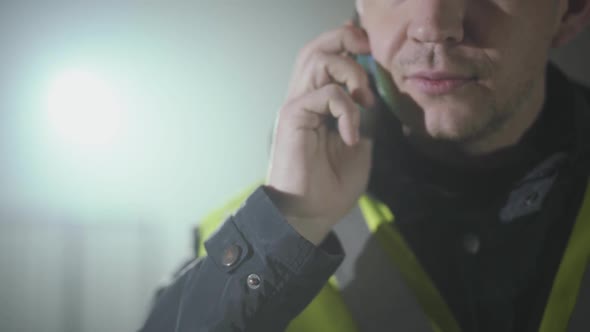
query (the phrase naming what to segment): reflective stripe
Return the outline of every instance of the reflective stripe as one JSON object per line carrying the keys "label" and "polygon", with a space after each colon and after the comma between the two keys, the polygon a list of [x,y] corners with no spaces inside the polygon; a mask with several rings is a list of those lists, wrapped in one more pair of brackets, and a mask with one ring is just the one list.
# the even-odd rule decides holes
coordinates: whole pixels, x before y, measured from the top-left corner
{"label": "reflective stripe", "polygon": [[433,329],[437,331],[444,331],[449,332],[460,331],[459,325],[447,305],[429,277],[423,269],[414,254],[409,248],[393,223],[394,219],[393,215],[385,204],[378,202],[365,195],[360,199],[359,203],[364,214],[369,227],[376,236],[383,249],[397,266],[401,272],[409,288],[412,289],[418,301],[426,314],[430,319]]}
{"label": "reflective stripe", "polygon": [[431,332],[432,328],[429,321],[413,293],[408,287],[399,270],[382,249],[376,238],[370,231],[358,205],[333,229],[341,242],[346,255],[345,260],[335,273],[341,293],[344,300],[361,331],[379,331],[387,327],[394,327],[402,331]]}
{"label": "reflective stripe", "polygon": [[590,330],[590,265],[586,270],[581,289],[579,290],[577,303],[569,323],[568,331],[573,332],[579,332],[586,331]]}
{"label": "reflective stripe", "polygon": [[[588,266],[590,254],[590,186],[587,186],[585,196],[579,213],[561,262],[551,291],[540,328],[540,332],[545,332],[564,331],[568,330],[568,323],[578,300],[583,279]],[[585,311],[579,315],[590,315],[590,307],[578,308],[578,311]],[[585,303],[590,302],[590,299],[580,297],[580,303]],[[569,331],[580,331],[573,326]],[[584,288],[587,290],[590,284],[584,284]],[[584,331],[588,331],[590,329],[587,325]],[[577,316],[575,320],[588,318],[581,318]],[[586,291],[583,294],[589,293]]]}
{"label": "reflective stripe", "polygon": [[339,291],[329,282],[305,309],[291,322],[286,330],[288,332],[359,332],[349,310],[345,304]]}

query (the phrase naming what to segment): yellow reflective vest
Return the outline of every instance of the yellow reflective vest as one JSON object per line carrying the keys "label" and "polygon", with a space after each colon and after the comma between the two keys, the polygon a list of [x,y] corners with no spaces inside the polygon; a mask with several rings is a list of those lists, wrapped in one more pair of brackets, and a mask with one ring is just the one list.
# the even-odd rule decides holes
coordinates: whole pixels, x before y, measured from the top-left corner
{"label": "yellow reflective vest", "polygon": [[[461,331],[458,324],[442,297],[396,228],[393,215],[387,206],[365,194],[360,198],[356,209],[358,213],[348,218],[349,225],[354,225],[353,230],[358,233],[359,225],[363,225],[372,239],[376,240],[380,253],[376,254],[383,264],[387,264],[389,272],[375,267],[375,273],[388,273],[386,287],[393,289],[388,293],[393,304],[391,320],[400,324],[386,327],[392,330],[397,328],[401,331]],[[590,184],[586,189],[585,195],[555,278],[545,309],[540,326],[539,332],[551,332],[564,331],[575,332],[590,331],[590,270],[588,264],[590,257]],[[360,331],[359,322],[354,320],[356,306],[347,305],[342,295],[338,272],[323,288],[313,300],[290,324],[287,331],[292,332],[353,332]],[[202,238],[208,238],[226,217],[239,208],[251,191],[237,197],[228,204],[207,217],[198,227]],[[344,241],[343,246],[348,258],[355,260],[359,257],[350,257],[347,245]],[[576,326],[586,328],[575,330],[571,320],[576,320]],[[352,236],[336,233],[345,237],[356,239],[356,233]],[[371,303],[360,303],[360,306],[371,306]],[[204,252],[202,241],[199,252]],[[343,232],[347,232],[345,224]]]}

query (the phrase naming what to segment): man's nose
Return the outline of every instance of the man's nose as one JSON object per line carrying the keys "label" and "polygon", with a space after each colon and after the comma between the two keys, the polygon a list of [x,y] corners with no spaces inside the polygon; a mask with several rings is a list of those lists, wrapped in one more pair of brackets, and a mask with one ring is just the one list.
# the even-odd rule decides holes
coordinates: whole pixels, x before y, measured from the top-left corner
{"label": "man's nose", "polygon": [[466,0],[415,0],[409,26],[407,32],[409,38],[421,43],[453,44],[463,41],[464,35],[464,25],[466,6]]}

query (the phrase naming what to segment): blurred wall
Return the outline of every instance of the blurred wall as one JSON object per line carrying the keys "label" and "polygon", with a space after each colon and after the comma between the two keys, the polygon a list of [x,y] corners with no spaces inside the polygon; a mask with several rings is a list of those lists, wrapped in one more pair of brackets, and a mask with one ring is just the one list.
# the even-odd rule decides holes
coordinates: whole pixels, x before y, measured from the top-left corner
{"label": "blurred wall", "polygon": [[[281,105],[295,55],[301,46],[319,33],[344,21],[352,11],[352,1],[331,0],[181,1],[126,2],[104,1],[81,4],[14,0],[0,4],[0,108],[0,308],[0,331],[44,331],[48,332],[125,331],[135,330],[142,320],[154,287],[190,253],[190,226],[231,195],[264,176],[270,135],[275,113]],[[125,100],[123,134],[109,146],[99,148],[56,140],[45,129],[43,97],[51,78],[72,67],[85,68],[105,75]],[[575,77],[590,83],[590,67],[584,62],[590,58],[590,36],[588,32],[575,43],[553,54],[563,68]]]}
{"label": "blurred wall", "polygon": [[[113,218],[131,220],[142,214],[167,222],[188,224],[232,194],[264,176],[274,115],[281,105],[297,50],[319,32],[343,22],[352,13],[352,6],[338,1],[278,1],[274,0],[236,1],[110,1],[54,2],[22,1],[2,2],[0,13],[0,34],[3,45],[0,55],[2,107],[11,111],[0,114],[0,148],[3,152],[2,179],[12,186],[0,188],[0,197],[13,206],[25,202],[43,210],[48,208],[69,215],[81,216],[88,222]],[[116,92],[121,103],[120,134],[107,145],[95,146],[78,137],[66,140],[50,128],[53,120],[61,121],[63,126],[77,126],[62,119],[47,119],[46,101],[50,83],[73,69],[82,69],[98,75]],[[78,91],[72,86],[72,100]]]}
{"label": "blurred wall", "polygon": [[42,218],[36,216],[14,215],[12,220],[3,220],[0,224],[0,331],[13,332],[49,331],[53,332],[96,331],[135,331],[143,319],[156,285],[161,284],[169,273],[177,268],[179,263],[189,255],[188,241],[189,233],[185,228],[152,224],[109,223],[89,225],[70,221]]}

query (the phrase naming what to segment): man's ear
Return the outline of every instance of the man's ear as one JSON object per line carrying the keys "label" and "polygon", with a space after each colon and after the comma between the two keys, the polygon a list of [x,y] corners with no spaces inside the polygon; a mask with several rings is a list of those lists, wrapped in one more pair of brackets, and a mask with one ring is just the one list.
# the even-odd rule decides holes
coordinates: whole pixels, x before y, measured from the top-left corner
{"label": "man's ear", "polygon": [[564,45],[572,39],[590,23],[590,0],[560,0],[563,1],[565,6],[562,11],[563,13],[556,33],[553,39],[552,44],[553,47],[558,47]]}

